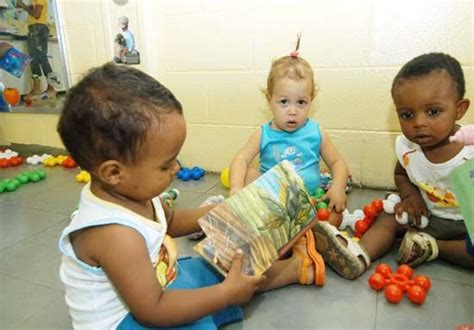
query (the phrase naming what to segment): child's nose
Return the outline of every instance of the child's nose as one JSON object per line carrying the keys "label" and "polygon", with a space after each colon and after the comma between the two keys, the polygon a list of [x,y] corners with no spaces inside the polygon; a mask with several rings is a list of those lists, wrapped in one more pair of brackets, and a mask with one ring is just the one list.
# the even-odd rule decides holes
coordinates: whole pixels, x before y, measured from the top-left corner
{"label": "child's nose", "polygon": [[417,127],[425,126],[426,124],[426,119],[424,115],[416,115],[414,119],[414,125]]}

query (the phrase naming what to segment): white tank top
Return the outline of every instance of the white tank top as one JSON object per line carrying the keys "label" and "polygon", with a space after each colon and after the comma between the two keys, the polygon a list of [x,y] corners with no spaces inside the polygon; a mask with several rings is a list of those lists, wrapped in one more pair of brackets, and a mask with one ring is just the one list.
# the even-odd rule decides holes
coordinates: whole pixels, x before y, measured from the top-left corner
{"label": "white tank top", "polygon": [[59,243],[59,249],[63,255],[60,267],[60,277],[65,287],[65,298],[71,314],[74,329],[107,329],[116,328],[123,319],[129,312],[127,307],[118,294],[101,267],[93,267],[77,259],[69,238],[69,233],[88,227],[110,224],[119,224],[133,228],[142,235],[146,243],[152,263],[156,261],[167,230],[167,224],[159,196],[152,200],[157,220],[156,222],[145,218],[123,207],[100,199],[92,194],[89,183],[82,190],[77,213],[73,215],[71,223],[63,230]]}

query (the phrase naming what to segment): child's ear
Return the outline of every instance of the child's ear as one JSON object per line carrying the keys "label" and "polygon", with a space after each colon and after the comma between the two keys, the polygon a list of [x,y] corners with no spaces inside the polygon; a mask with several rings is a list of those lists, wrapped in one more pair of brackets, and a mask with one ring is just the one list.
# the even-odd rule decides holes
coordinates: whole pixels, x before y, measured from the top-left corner
{"label": "child's ear", "polygon": [[459,100],[456,105],[456,110],[457,114],[456,116],[456,120],[459,120],[464,116],[468,109],[470,104],[470,100],[466,98],[462,98],[464,99]]}
{"label": "child's ear", "polygon": [[100,180],[108,184],[113,185],[118,185],[121,181],[123,176],[123,172],[124,168],[122,163],[116,160],[107,160],[100,164],[97,170],[97,174]]}

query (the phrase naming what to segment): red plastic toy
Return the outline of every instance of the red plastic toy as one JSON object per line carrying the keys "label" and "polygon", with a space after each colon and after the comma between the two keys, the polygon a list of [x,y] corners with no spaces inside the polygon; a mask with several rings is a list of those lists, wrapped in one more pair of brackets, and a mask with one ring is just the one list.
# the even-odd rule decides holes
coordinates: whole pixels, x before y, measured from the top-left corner
{"label": "red plastic toy", "polygon": [[412,279],[414,271],[410,266],[404,264],[400,265],[395,273],[392,272],[391,267],[387,264],[382,263],[376,266],[376,270],[369,278],[368,282],[371,288],[377,291],[384,289],[384,293],[387,300],[388,301],[395,304],[399,303],[403,298],[403,294],[406,292],[410,301],[415,304],[421,304],[425,301],[427,293],[431,287],[431,281],[426,275],[417,275]]}

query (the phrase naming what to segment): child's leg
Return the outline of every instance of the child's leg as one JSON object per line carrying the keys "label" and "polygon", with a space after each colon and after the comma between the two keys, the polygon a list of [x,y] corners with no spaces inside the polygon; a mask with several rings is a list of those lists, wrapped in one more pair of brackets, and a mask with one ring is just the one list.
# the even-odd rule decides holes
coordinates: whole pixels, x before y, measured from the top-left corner
{"label": "child's leg", "polygon": [[360,245],[365,248],[371,260],[373,261],[383,256],[391,250],[396,237],[397,231],[402,230],[402,228],[395,220],[393,215],[382,213],[374,222],[368,231],[364,234],[359,242]]}
{"label": "child's leg", "polygon": [[258,169],[255,168],[251,166],[249,166],[247,170],[247,173],[245,179],[245,186],[257,179],[261,174]]}
{"label": "child's leg", "polygon": [[454,240],[446,241],[438,240],[437,243],[439,250],[439,257],[449,262],[465,267],[470,268],[474,268],[474,256],[469,255],[466,250],[465,239],[461,240]]}

